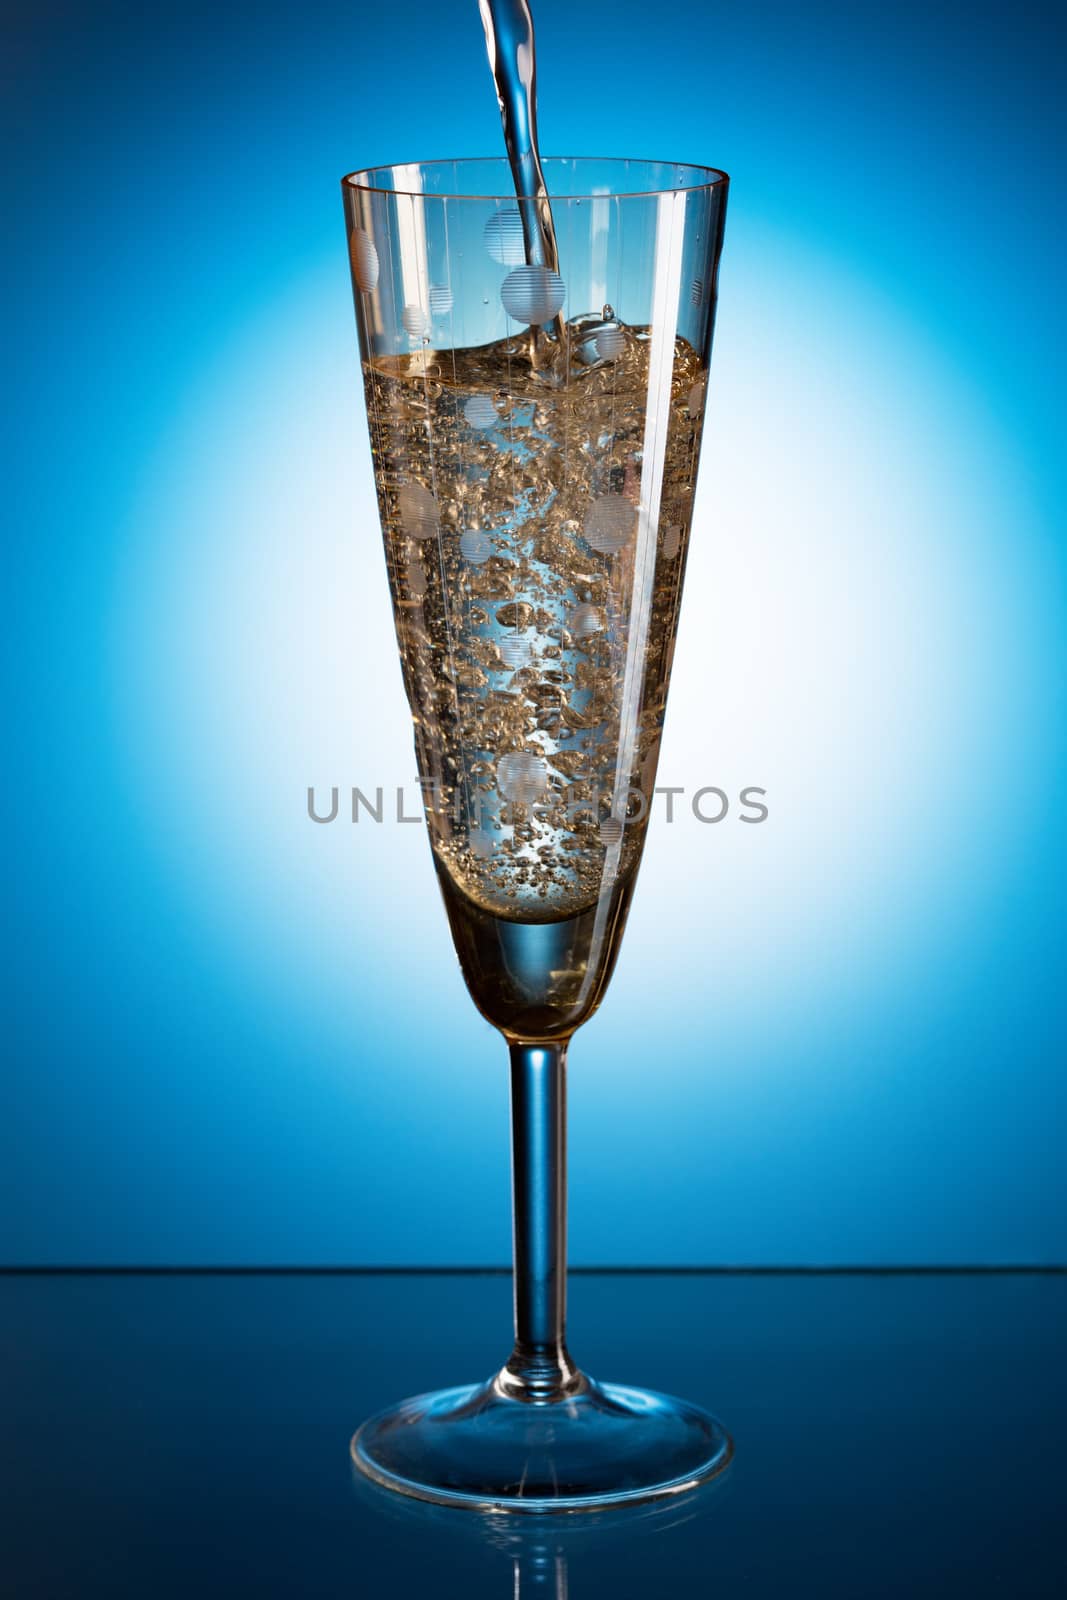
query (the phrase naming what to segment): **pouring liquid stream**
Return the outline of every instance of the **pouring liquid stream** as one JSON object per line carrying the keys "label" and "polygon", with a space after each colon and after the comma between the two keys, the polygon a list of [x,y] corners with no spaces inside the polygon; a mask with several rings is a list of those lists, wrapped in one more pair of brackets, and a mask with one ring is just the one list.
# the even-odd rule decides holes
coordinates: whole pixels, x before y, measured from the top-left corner
{"label": "pouring liquid stream", "polygon": [[[536,51],[532,16],[528,0],[479,0],[490,66],[494,79],[503,127],[506,149],[515,187],[522,224],[527,265],[558,275],[559,259],[550,200],[544,178],[538,145],[536,95]],[[568,336],[561,310],[540,333],[536,325],[530,328],[530,357],[535,368],[545,365],[547,359],[561,364],[565,372]],[[554,347],[550,352],[542,348],[546,333]]]}

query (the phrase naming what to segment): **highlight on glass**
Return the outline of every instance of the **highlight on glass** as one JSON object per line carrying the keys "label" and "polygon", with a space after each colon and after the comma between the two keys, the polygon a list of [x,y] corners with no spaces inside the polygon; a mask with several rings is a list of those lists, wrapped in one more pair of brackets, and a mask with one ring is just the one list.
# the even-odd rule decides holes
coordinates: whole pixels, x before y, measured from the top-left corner
{"label": "highlight on glass", "polygon": [[670,162],[588,158],[546,159],[537,169],[552,205],[517,198],[510,161],[505,158],[385,166],[347,176],[342,186],[373,463],[401,666],[411,712],[433,861],[463,973],[475,1005],[501,1032],[511,1053],[515,1341],[506,1363],[486,1380],[407,1400],[364,1423],[351,1444],[356,1466],[382,1485],[438,1503],[531,1512],[580,1510],[680,1493],[723,1470],[732,1448],[720,1423],[693,1405],[645,1390],[594,1381],[573,1362],[565,1338],[565,1069],[569,1039],[602,1001],[616,958],[641,858],[667,700],[699,460],[728,180],[719,170]]}

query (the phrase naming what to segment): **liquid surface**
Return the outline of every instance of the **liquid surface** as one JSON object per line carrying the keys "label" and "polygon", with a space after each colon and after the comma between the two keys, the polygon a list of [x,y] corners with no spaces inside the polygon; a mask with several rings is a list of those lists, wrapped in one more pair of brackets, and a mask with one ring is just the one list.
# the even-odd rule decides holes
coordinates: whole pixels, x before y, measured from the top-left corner
{"label": "liquid surface", "polygon": [[[682,581],[704,405],[704,372],[696,352],[681,339],[651,396],[648,330],[623,327],[608,308],[568,325],[569,370],[548,375],[531,364],[523,337],[475,350],[421,351],[364,364],[375,473],[402,659],[437,865],[462,899],[498,917],[535,923],[572,917],[592,906],[636,868],[654,781]],[[649,428],[662,455],[662,479],[643,484]]]}

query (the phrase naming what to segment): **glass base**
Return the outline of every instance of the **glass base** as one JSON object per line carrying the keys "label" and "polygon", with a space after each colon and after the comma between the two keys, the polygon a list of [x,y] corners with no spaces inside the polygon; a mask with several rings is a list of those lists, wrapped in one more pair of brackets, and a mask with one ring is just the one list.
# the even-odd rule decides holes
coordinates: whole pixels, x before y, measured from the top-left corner
{"label": "glass base", "polygon": [[382,1486],[419,1499],[473,1509],[537,1513],[583,1511],[684,1493],[720,1473],[732,1457],[733,1443],[717,1420],[693,1405],[658,1393],[585,1379],[581,1390],[563,1399],[539,1403],[508,1397],[495,1381],[444,1390],[410,1399],[371,1418],[358,1430],[351,1443],[352,1460],[363,1473]]}

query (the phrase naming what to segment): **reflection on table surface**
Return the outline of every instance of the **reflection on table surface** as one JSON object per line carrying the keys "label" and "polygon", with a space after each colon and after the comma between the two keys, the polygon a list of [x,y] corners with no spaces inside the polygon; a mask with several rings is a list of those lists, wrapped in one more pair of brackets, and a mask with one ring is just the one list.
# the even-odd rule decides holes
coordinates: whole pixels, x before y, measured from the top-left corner
{"label": "reflection on table surface", "polygon": [[[453,1508],[443,1508],[389,1492],[369,1483],[360,1473],[352,1472],[357,1497],[375,1514],[406,1523],[411,1535],[435,1545],[444,1557],[451,1545],[461,1557],[476,1547],[500,1551],[500,1595],[519,1600],[580,1600],[581,1586],[572,1590],[569,1583],[570,1559],[575,1556],[594,1572],[599,1552],[654,1536],[669,1537],[658,1553],[666,1561],[672,1547],[669,1536],[688,1526],[690,1537],[701,1531],[711,1537],[711,1511],[725,1481],[722,1477],[688,1494],[643,1505],[559,1516],[519,1516],[505,1512],[474,1514]],[[706,1525],[703,1531],[691,1526],[703,1517]]]}
{"label": "reflection on table surface", "polygon": [[1063,1276],[577,1276],[571,1291],[572,1348],[596,1375],[678,1393],[717,1411],[736,1438],[737,1458],[723,1479],[698,1494],[627,1511],[556,1518],[489,1517],[402,1500],[355,1478],[347,1455],[350,1433],[368,1413],[403,1395],[491,1373],[507,1343],[510,1295],[506,1276],[10,1277],[0,1279],[0,1513],[5,1591],[23,1597],[243,1595],[608,1600],[680,1595],[955,1596],[1053,1596],[1066,1591],[1067,1569],[1058,1533],[1065,1489],[1067,1281]]}

